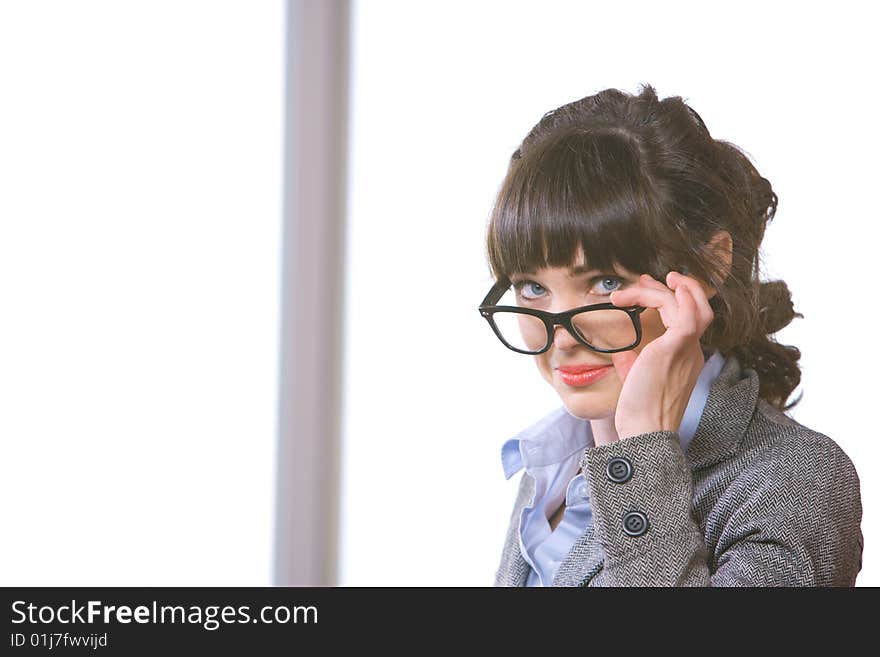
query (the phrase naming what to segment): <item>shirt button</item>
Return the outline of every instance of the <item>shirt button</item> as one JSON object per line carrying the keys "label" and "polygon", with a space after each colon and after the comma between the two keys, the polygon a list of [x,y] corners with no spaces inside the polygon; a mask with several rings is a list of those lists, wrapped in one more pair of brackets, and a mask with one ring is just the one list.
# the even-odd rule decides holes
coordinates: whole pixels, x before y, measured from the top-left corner
{"label": "shirt button", "polygon": [[626,457],[616,457],[607,462],[606,472],[607,478],[611,481],[617,483],[625,483],[631,478],[633,470],[631,463]]}
{"label": "shirt button", "polygon": [[643,512],[635,511],[626,514],[623,518],[623,528],[625,533],[632,537],[637,537],[645,534],[649,526],[647,517]]}

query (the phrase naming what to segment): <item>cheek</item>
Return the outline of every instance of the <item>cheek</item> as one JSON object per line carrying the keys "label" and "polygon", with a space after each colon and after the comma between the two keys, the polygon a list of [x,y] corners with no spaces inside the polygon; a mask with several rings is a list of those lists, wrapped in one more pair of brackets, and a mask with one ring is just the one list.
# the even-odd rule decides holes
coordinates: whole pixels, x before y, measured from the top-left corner
{"label": "cheek", "polygon": [[549,359],[546,354],[541,354],[534,357],[538,369],[544,379],[552,383],[552,376],[553,372],[549,363]]}

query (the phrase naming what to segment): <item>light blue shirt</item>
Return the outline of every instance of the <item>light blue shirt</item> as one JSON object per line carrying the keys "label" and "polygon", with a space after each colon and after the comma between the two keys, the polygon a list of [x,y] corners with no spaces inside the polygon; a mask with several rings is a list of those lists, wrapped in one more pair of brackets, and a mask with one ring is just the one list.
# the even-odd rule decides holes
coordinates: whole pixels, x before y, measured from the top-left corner
{"label": "light blue shirt", "polygon": [[[526,586],[550,586],[559,566],[575,542],[593,522],[587,481],[584,473],[577,473],[584,449],[595,446],[589,421],[574,417],[562,406],[504,444],[502,448],[502,463],[507,480],[524,467],[535,480],[535,493],[530,506],[522,508],[519,525],[519,540],[521,553],[531,569]],[[712,384],[720,372],[725,359],[716,349],[705,363],[688,403],[678,432],[682,449],[685,453],[698,425]],[[566,506],[562,519],[553,531],[547,517],[559,507],[564,498]]]}

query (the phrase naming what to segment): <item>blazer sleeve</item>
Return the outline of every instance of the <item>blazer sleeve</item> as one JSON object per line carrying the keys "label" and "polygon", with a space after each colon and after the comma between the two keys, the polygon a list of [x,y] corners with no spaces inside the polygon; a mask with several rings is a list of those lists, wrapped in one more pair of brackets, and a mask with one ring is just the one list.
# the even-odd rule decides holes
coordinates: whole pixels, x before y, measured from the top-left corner
{"label": "blazer sleeve", "polygon": [[589,483],[597,537],[605,552],[603,586],[852,586],[860,569],[863,538],[860,530],[861,510],[858,475],[846,454],[829,438],[810,431],[790,442],[781,441],[734,475],[710,479],[717,500],[705,518],[716,538],[710,555],[703,531],[693,516],[693,476],[676,432],[657,431],[586,449],[582,463]]}

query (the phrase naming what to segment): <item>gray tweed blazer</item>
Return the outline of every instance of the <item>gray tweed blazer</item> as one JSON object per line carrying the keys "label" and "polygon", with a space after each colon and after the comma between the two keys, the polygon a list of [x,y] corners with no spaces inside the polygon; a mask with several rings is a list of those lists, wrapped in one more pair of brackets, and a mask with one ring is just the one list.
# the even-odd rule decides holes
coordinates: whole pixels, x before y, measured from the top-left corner
{"label": "gray tweed blazer", "polygon": [[[758,397],[759,381],[754,369],[742,369],[735,356],[729,355],[712,388],[695,434],[684,455],[677,432],[653,432],[586,449],[580,461],[589,485],[594,520],[563,560],[553,581],[553,586],[853,586],[861,566],[862,549],[860,482],[851,460],[833,440],[796,422]],[[521,509],[533,499],[534,479],[524,470],[495,581],[495,586],[525,586],[530,569],[519,548],[518,525]],[[609,460],[622,457],[632,472],[625,482],[626,466],[608,469]]]}

